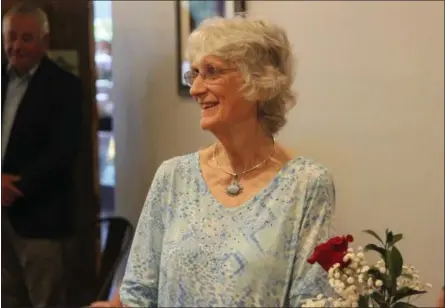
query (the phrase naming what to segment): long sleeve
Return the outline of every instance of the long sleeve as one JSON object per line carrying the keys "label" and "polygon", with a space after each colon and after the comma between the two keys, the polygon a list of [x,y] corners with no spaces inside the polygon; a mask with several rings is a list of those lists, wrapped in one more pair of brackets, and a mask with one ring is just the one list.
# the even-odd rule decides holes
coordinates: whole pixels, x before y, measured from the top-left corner
{"label": "long sleeve", "polygon": [[120,300],[124,307],[157,307],[158,303],[158,285],[160,265],[160,259],[162,248],[162,241],[164,232],[163,213],[163,207],[169,186],[165,182],[165,163],[159,167],[154,178],[139,219],[132,245],[124,277],[120,289]]}
{"label": "long sleeve", "polygon": [[332,176],[325,170],[311,176],[308,184],[307,189],[305,214],[299,232],[297,254],[295,261],[293,273],[293,278],[290,289],[288,301],[290,307],[301,307],[302,301],[304,299],[315,297],[320,293],[326,295],[332,292],[328,282],[327,273],[317,264],[311,265],[307,261],[316,246],[328,239],[335,205],[335,190]]}

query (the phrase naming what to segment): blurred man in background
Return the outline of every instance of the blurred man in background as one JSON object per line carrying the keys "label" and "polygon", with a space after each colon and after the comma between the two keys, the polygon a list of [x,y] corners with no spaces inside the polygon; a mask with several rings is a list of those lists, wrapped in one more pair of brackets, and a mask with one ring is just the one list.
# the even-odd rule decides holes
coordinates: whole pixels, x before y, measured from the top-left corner
{"label": "blurred man in background", "polygon": [[[3,21],[3,37],[4,49],[7,62],[2,64],[2,117],[1,121],[2,181],[2,241],[7,240],[12,249],[2,250],[2,297],[14,297],[10,291],[17,285],[25,285],[32,307],[65,306],[68,269],[68,251],[70,240],[74,232],[73,210],[74,204],[74,189],[72,172],[78,149],[82,117],[82,86],[78,78],[60,68],[46,56],[49,39],[49,26],[46,14],[40,9],[28,3],[20,3],[5,14]],[[23,306],[19,298],[13,298],[8,302],[18,306]]]}

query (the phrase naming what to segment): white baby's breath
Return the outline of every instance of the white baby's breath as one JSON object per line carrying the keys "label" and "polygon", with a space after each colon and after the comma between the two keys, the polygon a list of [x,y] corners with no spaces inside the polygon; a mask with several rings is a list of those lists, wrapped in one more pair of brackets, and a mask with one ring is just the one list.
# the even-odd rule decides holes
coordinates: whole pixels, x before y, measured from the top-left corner
{"label": "white baby's breath", "polygon": [[369,277],[367,281],[368,288],[369,286],[371,288],[374,284],[372,277]]}
{"label": "white baby's breath", "polygon": [[[383,258],[374,264],[369,264],[361,246],[355,250],[353,248],[349,248],[347,253],[343,259],[344,262],[348,262],[348,266],[342,267],[338,263],[331,267],[328,272],[329,285],[333,288],[338,297],[336,298],[326,298],[320,294],[315,298],[308,300],[301,307],[358,307],[358,300],[361,295],[370,295],[375,292],[379,292],[385,283],[380,279],[375,279],[370,273],[371,268],[377,270],[382,274],[387,274],[387,270]],[[402,274],[397,280],[397,288],[409,287],[415,290],[422,291],[431,288],[431,284],[420,282],[418,271],[412,265],[404,265],[402,268]]]}
{"label": "white baby's breath", "polygon": [[364,265],[361,269],[361,272],[364,273],[368,272],[370,268],[368,265]]}

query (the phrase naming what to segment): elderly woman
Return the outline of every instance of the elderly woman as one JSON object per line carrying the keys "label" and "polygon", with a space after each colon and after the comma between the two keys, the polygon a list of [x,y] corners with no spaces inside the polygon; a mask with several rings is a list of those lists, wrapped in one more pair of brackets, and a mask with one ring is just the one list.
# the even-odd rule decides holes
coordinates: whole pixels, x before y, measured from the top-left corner
{"label": "elderly woman", "polygon": [[300,306],[302,298],[315,296],[326,291],[327,277],[318,265],[310,265],[306,261],[317,244],[327,238],[334,208],[334,185],[330,174],[325,167],[309,159],[297,156],[275,141],[274,137],[284,125],[286,112],[295,104],[295,97],[291,89],[293,78],[293,61],[290,43],[283,29],[263,20],[250,20],[236,17],[232,19],[217,18],[204,21],[191,35],[188,42],[188,55],[192,69],[185,74],[185,79],[191,87],[190,92],[201,111],[201,129],[211,131],[218,141],[198,152],[170,159],[162,163],[154,178],[141,214],[120,292],[120,300],[125,307],[212,307],[216,306],[247,307]]}

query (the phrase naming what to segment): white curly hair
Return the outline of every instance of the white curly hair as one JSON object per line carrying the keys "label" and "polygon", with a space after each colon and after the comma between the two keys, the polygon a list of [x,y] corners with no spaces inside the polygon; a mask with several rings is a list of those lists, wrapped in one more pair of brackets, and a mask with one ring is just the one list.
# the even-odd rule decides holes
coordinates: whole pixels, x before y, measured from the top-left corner
{"label": "white curly hair", "polygon": [[215,56],[228,63],[234,64],[243,75],[245,83],[241,88],[247,102],[259,102],[258,116],[265,133],[272,136],[276,135],[285,124],[287,112],[296,104],[297,96],[291,89],[294,78],[294,62],[291,46],[284,29],[263,19],[249,19],[242,16],[236,16],[232,18],[215,17],[205,20],[189,36],[186,52],[187,61],[198,62],[204,57],[210,55]]}

